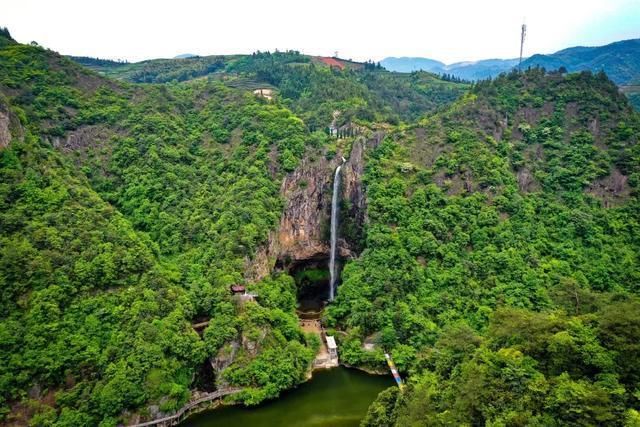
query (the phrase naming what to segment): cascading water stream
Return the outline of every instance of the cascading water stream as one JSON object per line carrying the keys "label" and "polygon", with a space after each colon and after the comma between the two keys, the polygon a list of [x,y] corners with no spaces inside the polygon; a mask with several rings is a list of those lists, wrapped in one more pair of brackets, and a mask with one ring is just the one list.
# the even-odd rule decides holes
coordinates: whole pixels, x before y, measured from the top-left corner
{"label": "cascading water stream", "polygon": [[[338,203],[340,180],[340,172],[342,165],[339,165],[335,170],[332,199],[331,212],[331,242],[329,266],[330,274],[330,288],[329,301],[333,301],[335,294],[335,286],[337,279],[337,272],[336,259],[338,232]],[[346,161],[343,157],[343,163]]]}

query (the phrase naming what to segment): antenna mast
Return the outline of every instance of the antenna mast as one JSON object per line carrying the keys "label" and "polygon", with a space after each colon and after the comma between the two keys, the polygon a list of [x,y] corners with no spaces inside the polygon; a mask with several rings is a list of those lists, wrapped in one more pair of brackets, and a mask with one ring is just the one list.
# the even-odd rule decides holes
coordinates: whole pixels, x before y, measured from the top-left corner
{"label": "antenna mast", "polygon": [[521,39],[520,52],[518,69],[521,71],[521,67],[523,52],[523,47],[525,39],[526,33],[526,24],[523,23],[521,29]]}

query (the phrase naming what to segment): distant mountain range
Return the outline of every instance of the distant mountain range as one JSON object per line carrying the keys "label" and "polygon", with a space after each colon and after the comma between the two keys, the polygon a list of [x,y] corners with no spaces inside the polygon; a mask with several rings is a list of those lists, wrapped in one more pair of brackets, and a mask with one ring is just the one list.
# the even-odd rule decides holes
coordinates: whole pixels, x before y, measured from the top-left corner
{"label": "distant mountain range", "polygon": [[416,71],[426,71],[440,73],[447,65],[437,60],[419,57],[388,57],[379,62],[389,71],[408,73]]}
{"label": "distant mountain range", "polygon": [[449,74],[467,80],[479,80],[497,76],[501,73],[509,70],[518,64],[518,59],[491,59],[476,61],[470,61],[454,63],[448,65],[442,62],[427,58],[411,57],[389,57],[381,61],[381,65],[390,71],[403,72],[410,72],[422,70],[438,74]]}
{"label": "distant mountain range", "polygon": [[604,70],[611,79],[618,85],[627,85],[640,82],[640,39],[633,39],[611,43],[605,46],[595,47],[574,47],[562,50],[550,55],[535,54],[523,62],[522,67],[529,67],[540,66],[549,70],[564,67],[570,72],[589,70],[594,71]]}
{"label": "distant mountain range", "polygon": [[[552,71],[564,67],[570,72],[588,70],[596,72],[603,69],[617,85],[628,85],[640,83],[640,39],[631,39],[597,47],[574,47],[562,50],[549,55],[537,54],[530,57],[523,61],[522,68],[540,66]],[[492,59],[469,62],[461,62],[447,65],[439,61],[427,58],[389,57],[380,62],[389,71],[406,72],[422,70],[440,74],[449,74],[467,80],[476,80],[494,77],[503,72],[511,71],[518,63],[518,59]]]}

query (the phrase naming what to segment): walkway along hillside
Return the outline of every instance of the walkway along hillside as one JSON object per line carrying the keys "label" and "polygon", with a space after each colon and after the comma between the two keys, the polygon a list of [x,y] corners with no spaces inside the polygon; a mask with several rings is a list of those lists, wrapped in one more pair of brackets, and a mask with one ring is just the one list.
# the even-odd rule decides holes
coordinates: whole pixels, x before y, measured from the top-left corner
{"label": "walkway along hillside", "polygon": [[327,337],[326,332],[319,319],[300,319],[300,325],[305,333],[312,333],[316,335],[320,338],[321,344],[316,357],[313,362],[313,369],[327,369],[337,367],[339,366],[339,360],[337,352],[337,348],[334,337],[328,336]]}
{"label": "walkway along hillside", "polygon": [[209,404],[214,401],[222,398],[226,396],[240,392],[242,388],[228,388],[209,393],[185,405],[173,415],[158,419],[142,423],[132,425],[129,427],[149,427],[147,426],[163,427],[174,426],[180,423],[190,415],[203,409],[202,407]]}

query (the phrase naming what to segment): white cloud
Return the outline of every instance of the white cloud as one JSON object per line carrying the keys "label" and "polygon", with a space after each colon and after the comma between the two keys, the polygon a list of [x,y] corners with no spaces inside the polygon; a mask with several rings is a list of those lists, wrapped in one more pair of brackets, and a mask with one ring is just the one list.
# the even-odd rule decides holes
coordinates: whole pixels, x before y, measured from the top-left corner
{"label": "white cloud", "polygon": [[[386,56],[427,56],[448,62],[495,57],[514,57],[518,55],[520,26],[524,18],[529,28],[525,53],[550,52],[582,42],[577,36],[587,34],[586,30],[602,21],[615,28],[616,16],[633,14],[640,20],[640,0],[589,0],[573,1],[551,0],[420,1],[416,0],[371,1],[353,0],[271,0],[239,0],[209,1],[183,0],[179,2],[122,0],[98,1],[58,0],[0,0],[0,25],[8,26],[14,37],[23,42],[34,40],[61,53],[137,60],[156,57],[170,57],[185,52],[201,54],[234,53],[293,48],[309,53],[328,55],[338,50],[342,57],[381,59]],[[598,28],[598,38],[590,43],[608,43],[607,34],[618,34],[615,29]],[[634,36],[640,37],[640,29]]]}

